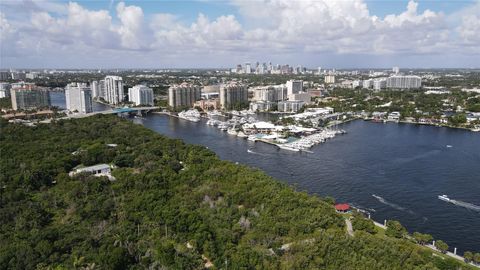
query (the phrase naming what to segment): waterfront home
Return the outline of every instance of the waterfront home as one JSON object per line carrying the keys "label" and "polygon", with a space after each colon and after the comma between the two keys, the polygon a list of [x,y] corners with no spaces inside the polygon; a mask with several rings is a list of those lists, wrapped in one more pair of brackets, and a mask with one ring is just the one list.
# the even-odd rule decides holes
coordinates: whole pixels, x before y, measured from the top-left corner
{"label": "waterfront home", "polygon": [[466,115],[466,119],[468,123],[475,121],[480,121],[480,112],[471,112]]}
{"label": "waterfront home", "polygon": [[349,204],[345,203],[343,204],[336,204],[335,206],[335,210],[339,213],[346,213],[350,212],[350,208]]}
{"label": "waterfront home", "polygon": [[400,112],[393,112],[389,113],[389,114],[387,118],[388,121],[392,121],[397,122],[399,121],[401,114],[400,116]]}

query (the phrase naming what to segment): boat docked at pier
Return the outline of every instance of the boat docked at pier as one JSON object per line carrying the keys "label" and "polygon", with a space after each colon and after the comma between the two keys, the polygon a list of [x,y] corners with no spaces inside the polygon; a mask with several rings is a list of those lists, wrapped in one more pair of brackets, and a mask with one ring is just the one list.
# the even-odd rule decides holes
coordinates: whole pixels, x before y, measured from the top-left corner
{"label": "boat docked at pier", "polygon": [[190,109],[192,110],[184,111],[180,112],[178,115],[179,118],[182,119],[187,120],[193,122],[199,122],[201,117],[200,112],[199,112],[195,109]]}

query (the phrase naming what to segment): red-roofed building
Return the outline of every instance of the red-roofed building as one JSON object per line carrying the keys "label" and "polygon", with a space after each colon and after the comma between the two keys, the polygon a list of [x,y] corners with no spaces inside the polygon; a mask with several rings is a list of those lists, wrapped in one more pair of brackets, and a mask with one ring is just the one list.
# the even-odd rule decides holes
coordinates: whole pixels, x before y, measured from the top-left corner
{"label": "red-roofed building", "polygon": [[346,213],[350,211],[350,207],[349,204],[345,203],[343,204],[336,204],[335,207],[336,211],[342,213]]}

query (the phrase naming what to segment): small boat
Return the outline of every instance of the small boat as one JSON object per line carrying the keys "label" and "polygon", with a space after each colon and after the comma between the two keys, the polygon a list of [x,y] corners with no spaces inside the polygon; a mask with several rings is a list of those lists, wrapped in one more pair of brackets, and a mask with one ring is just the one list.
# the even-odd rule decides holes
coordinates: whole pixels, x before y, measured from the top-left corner
{"label": "small boat", "polygon": [[298,152],[300,151],[300,149],[287,146],[283,145],[279,145],[279,148],[282,149],[291,151]]}
{"label": "small boat", "polygon": [[231,135],[237,135],[237,131],[232,128],[228,129],[227,128],[227,133]]}
{"label": "small boat", "polygon": [[440,195],[439,194],[438,199],[448,202],[452,201],[451,200],[450,197],[449,199],[447,195]]}
{"label": "small boat", "polygon": [[446,145],[447,148],[452,148],[454,146],[450,145]]}
{"label": "small boat", "polygon": [[249,136],[247,135],[242,131],[239,131],[237,134],[238,137],[242,138],[246,138]]}

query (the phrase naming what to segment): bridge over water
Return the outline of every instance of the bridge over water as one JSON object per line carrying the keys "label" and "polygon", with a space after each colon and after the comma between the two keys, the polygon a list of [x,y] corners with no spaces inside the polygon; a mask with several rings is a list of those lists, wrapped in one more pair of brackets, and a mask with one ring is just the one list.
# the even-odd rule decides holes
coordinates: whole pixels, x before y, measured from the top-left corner
{"label": "bridge over water", "polygon": [[129,107],[115,108],[108,110],[93,112],[85,114],[77,114],[69,115],[68,118],[82,118],[100,114],[125,114],[134,113],[138,115],[140,115],[143,113],[147,113],[150,111],[156,110],[160,109],[160,107],[154,106],[150,107]]}

